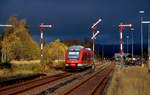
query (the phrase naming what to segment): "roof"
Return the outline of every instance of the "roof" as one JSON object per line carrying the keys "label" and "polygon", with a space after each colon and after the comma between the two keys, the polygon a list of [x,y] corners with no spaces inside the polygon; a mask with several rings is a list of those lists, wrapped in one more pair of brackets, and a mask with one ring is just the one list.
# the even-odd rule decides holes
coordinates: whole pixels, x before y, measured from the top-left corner
{"label": "roof", "polygon": [[70,45],[69,50],[80,50],[84,48],[84,46],[78,45],[73,45],[75,46],[71,46]]}

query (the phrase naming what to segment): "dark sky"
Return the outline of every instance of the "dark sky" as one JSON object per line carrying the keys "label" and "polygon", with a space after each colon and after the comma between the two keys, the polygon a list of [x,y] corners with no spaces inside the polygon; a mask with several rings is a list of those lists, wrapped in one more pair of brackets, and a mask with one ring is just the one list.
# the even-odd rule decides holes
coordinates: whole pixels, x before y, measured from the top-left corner
{"label": "dark sky", "polygon": [[[122,22],[126,24],[130,23],[133,24],[135,29],[134,34],[134,40],[136,43],[140,43],[140,23],[139,25],[140,16],[138,13],[139,10],[143,10],[146,12],[143,16],[145,20],[150,20],[150,0],[0,0],[0,24],[6,24],[8,19],[12,14],[16,14],[18,18],[22,19],[26,19],[30,27],[33,39],[39,42],[40,35],[39,26],[42,23],[55,25],[53,29],[47,29],[45,32],[45,37],[48,43],[49,42],[58,39],[65,40],[63,39],[71,38],[82,39],[86,37],[91,37],[92,35],[91,30],[90,32],[89,28],[97,19],[102,18],[103,22],[99,24],[97,28],[101,31],[101,35],[97,36],[97,41],[95,42],[102,44],[119,44],[119,31],[118,24]],[[147,34],[146,36],[147,30],[147,25],[144,25],[144,40],[146,43]],[[128,32],[131,37],[131,33],[129,29],[125,29],[125,36]]]}

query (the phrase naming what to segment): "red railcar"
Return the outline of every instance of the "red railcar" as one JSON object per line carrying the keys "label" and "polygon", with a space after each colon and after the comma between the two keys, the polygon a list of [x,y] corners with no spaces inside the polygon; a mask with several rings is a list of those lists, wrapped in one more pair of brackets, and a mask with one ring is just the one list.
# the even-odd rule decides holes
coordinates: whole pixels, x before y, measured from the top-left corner
{"label": "red railcar", "polygon": [[82,46],[72,46],[70,47],[69,48],[66,53],[65,64],[65,68],[68,69],[81,69],[87,67],[89,67],[93,65],[93,54],[94,56],[93,50],[92,52],[90,48],[85,48]]}

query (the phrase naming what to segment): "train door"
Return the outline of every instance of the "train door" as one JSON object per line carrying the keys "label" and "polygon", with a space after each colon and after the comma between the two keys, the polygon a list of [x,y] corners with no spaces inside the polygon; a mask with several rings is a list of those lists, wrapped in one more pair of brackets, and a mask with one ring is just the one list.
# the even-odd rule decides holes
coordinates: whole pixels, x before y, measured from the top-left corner
{"label": "train door", "polygon": [[83,54],[82,58],[83,64],[86,64],[87,62],[87,55],[84,51]]}
{"label": "train door", "polygon": [[87,60],[88,64],[91,64],[91,57],[92,57],[90,53],[88,53],[87,56]]}

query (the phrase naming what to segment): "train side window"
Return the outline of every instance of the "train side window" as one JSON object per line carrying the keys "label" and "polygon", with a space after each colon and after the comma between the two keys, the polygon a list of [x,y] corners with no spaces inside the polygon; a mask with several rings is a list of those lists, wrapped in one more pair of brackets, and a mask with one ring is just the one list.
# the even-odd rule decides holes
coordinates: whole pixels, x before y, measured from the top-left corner
{"label": "train side window", "polygon": [[82,61],[83,59],[84,61],[87,60],[92,60],[93,58],[91,54],[89,53],[83,53]]}
{"label": "train side window", "polygon": [[88,60],[92,59],[91,58],[91,56],[89,52],[88,54]]}

